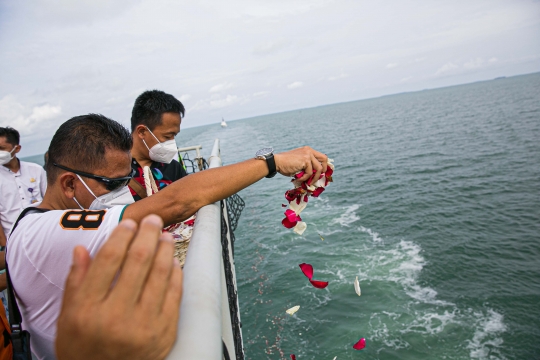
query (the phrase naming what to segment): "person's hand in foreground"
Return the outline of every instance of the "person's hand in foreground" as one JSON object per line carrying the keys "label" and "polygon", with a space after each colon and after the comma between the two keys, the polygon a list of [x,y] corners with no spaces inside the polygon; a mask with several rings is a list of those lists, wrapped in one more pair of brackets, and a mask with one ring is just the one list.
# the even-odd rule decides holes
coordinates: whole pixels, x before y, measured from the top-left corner
{"label": "person's hand in foreground", "polygon": [[62,307],[58,322],[56,345],[57,358],[61,360],[72,359],[164,359],[169,352],[176,338],[177,328],[182,290],[182,271],[174,257],[174,245],[170,234],[162,234],[163,222],[157,215],[149,215],[143,219],[138,230],[134,220],[122,220],[92,261],[85,247],[77,246],[73,253],[73,265],[66,282]]}

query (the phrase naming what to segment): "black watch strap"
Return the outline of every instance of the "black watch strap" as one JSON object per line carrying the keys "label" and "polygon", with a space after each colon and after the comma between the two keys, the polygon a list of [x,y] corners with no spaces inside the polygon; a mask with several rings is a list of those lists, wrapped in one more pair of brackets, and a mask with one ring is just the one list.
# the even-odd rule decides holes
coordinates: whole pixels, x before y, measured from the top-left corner
{"label": "black watch strap", "polygon": [[277,173],[275,161],[274,156],[275,155],[271,154],[266,156],[265,157],[269,171],[269,173],[266,177],[266,178],[270,178],[274,177]]}

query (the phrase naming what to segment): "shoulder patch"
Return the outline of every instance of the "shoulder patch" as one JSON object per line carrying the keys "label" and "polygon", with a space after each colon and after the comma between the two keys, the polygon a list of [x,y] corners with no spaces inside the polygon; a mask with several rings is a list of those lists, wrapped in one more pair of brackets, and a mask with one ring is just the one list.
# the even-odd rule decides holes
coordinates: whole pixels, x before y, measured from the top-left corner
{"label": "shoulder patch", "polygon": [[103,221],[105,215],[108,210],[70,210],[63,213],[60,222],[60,226],[65,230],[76,230],[80,229],[87,230],[97,230]]}

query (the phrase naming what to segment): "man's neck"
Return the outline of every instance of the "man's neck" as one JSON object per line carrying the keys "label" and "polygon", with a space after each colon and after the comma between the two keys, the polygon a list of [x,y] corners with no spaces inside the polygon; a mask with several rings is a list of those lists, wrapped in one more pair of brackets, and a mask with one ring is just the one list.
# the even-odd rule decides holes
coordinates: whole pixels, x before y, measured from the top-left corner
{"label": "man's neck", "polygon": [[17,173],[20,169],[20,163],[18,158],[17,157],[13,157],[9,162],[3,165],[3,166],[7,168],[11,171],[15,173]]}
{"label": "man's neck", "polygon": [[63,197],[61,191],[55,186],[48,186],[44,196],[43,195],[43,200],[37,207],[39,208],[53,210],[62,210],[74,208],[77,209],[79,208],[74,206],[67,204],[72,201]]}
{"label": "man's neck", "polygon": [[[152,162],[152,160],[148,158],[148,150],[144,145],[139,142],[134,142],[134,145],[131,152],[132,154],[133,159],[135,159],[140,166],[144,168],[146,166],[151,166]],[[142,144],[142,149],[141,147]]]}

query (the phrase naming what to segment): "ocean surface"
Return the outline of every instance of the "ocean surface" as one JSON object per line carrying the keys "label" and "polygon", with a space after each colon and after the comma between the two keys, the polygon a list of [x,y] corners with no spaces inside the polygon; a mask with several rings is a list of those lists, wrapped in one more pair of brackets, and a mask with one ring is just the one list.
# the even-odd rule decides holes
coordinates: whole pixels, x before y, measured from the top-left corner
{"label": "ocean surface", "polygon": [[[312,199],[301,216],[309,225],[302,237],[282,227],[284,192],[291,187],[288,178],[281,176],[263,180],[240,193],[247,203],[236,232],[235,256],[246,359],[288,359],[293,352],[299,359],[450,359],[540,359],[540,73],[478,83],[313,108],[229,122],[225,130],[219,124],[183,130],[178,138],[179,146],[203,144],[203,154],[210,153],[214,138],[220,138],[223,163],[232,163],[253,157],[258,148],[272,146],[279,152],[307,144],[329,155],[335,163],[334,181],[318,199]],[[317,279],[330,282],[322,291],[311,286],[297,265],[304,262],[312,264]],[[363,336],[368,341],[365,351],[354,351],[351,346]],[[352,283],[358,275],[363,295],[357,297]],[[301,309],[293,316],[286,315],[285,310],[299,304]]]}
{"label": "ocean surface", "polygon": [[[260,147],[273,146],[278,153],[307,144],[329,155],[335,162],[334,181],[318,199],[311,199],[301,218],[309,225],[302,237],[281,226],[285,191],[291,187],[289,179],[279,175],[272,179],[264,179],[240,193],[247,203],[236,232],[235,257],[246,359],[288,359],[291,353],[299,359],[436,359],[540,359],[540,73],[529,75],[288,112],[229,122],[226,129],[213,125],[182,130],[177,140],[180,146],[203,144],[203,155],[209,156],[214,139],[219,137],[224,164],[250,159]],[[313,264],[316,279],[330,282],[322,291],[311,286],[297,265],[304,262]],[[367,341],[366,350],[354,351],[351,346],[363,336]],[[358,298],[352,283],[358,275],[363,293]],[[291,317],[285,310],[299,304],[301,309]]]}

